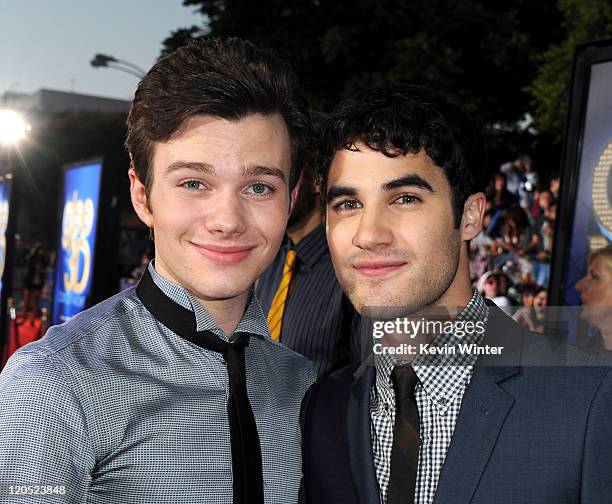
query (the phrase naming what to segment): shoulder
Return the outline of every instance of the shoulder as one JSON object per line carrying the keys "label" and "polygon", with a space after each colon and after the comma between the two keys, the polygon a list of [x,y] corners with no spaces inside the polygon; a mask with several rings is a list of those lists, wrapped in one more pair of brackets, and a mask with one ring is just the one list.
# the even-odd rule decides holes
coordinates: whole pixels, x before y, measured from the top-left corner
{"label": "shoulder", "polygon": [[308,392],[307,397],[308,401],[315,401],[319,404],[324,405],[328,405],[335,404],[335,401],[346,399],[349,389],[362,377],[360,374],[360,362],[357,362],[339,369],[327,376],[322,378],[315,382]]}
{"label": "shoulder", "polygon": [[86,338],[95,337],[100,333],[104,333],[107,327],[127,316],[138,306],[142,306],[136,294],[135,288],[131,288],[117,294],[94,306],[78,314],[63,324],[52,326],[47,332],[43,338],[17,350],[16,355],[37,353],[48,356],[70,352],[71,348],[80,343]]}
{"label": "shoulder", "polygon": [[[84,414],[81,404],[67,379],[65,371],[51,357],[40,352],[17,352],[10,359],[0,375],[0,428],[0,432],[5,432],[6,428],[25,430],[33,428],[37,425],[48,425],[59,429],[62,422],[69,420],[69,429],[75,429],[84,422]],[[16,422],[13,426],[7,425],[12,422]]]}
{"label": "shoulder", "polygon": [[318,382],[319,383],[324,386],[344,388],[349,386],[361,377],[360,366],[363,364],[360,362],[356,362],[337,370]]}
{"label": "shoulder", "polygon": [[550,331],[544,334],[532,331],[527,327],[519,323],[498,307],[490,307],[485,336],[485,344],[503,347],[503,357],[492,362],[485,360],[484,364],[521,366],[527,368],[557,368],[560,373],[571,374],[580,373],[592,376],[599,376],[612,366],[612,355],[580,348],[571,343],[569,334],[551,326]]}
{"label": "shoulder", "polygon": [[493,297],[493,302],[499,307],[503,308],[507,307],[511,307],[512,305],[509,299],[505,296],[498,296],[494,298]]}
{"label": "shoulder", "polygon": [[63,387],[64,380],[60,371],[49,356],[42,352],[26,351],[18,351],[11,357],[0,375],[0,396],[7,401],[9,397],[14,396],[14,399],[19,399],[18,403],[32,399],[31,394],[39,395],[41,402],[52,396],[54,392]]}

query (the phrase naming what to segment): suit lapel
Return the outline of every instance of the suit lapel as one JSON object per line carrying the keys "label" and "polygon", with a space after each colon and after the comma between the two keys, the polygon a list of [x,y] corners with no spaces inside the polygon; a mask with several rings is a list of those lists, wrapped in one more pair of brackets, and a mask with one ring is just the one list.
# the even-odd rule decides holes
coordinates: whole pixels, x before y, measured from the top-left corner
{"label": "suit lapel", "polygon": [[498,358],[492,366],[490,359],[485,358],[476,365],[469,385],[463,398],[460,412],[449,449],[441,472],[434,502],[438,504],[466,504],[470,502],[488,462],[506,418],[515,400],[498,383],[518,373],[523,337],[523,333],[514,322],[492,307],[485,337],[485,344],[504,346],[503,362]]}
{"label": "suit lapel", "polygon": [[351,384],[348,398],[345,434],[351,473],[357,496],[362,504],[370,504],[379,503],[379,489],[374,466],[370,422],[370,389],[374,382],[375,372],[374,366],[366,367],[358,378]]}
{"label": "suit lapel", "polygon": [[454,504],[466,504],[470,502],[496,442],[498,436],[506,417],[515,400],[496,384],[497,378],[488,372],[493,370],[498,376],[515,374],[515,370],[508,368],[481,368],[474,371],[470,385],[464,396],[458,420],[446,458],[442,469],[436,494],[435,503]]}

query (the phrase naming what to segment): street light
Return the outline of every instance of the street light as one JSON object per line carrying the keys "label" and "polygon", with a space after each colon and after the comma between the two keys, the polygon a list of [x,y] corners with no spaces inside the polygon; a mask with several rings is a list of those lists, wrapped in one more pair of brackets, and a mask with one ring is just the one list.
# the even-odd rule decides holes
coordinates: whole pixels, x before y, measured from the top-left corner
{"label": "street light", "polygon": [[90,62],[91,65],[96,68],[104,67],[111,68],[127,73],[140,79],[143,78],[146,72],[143,69],[136,65],[127,61],[115,58],[115,57],[103,54],[96,54]]}
{"label": "street light", "polygon": [[20,114],[12,110],[5,110],[0,110],[0,143],[6,146],[11,145],[15,145],[26,136],[26,133],[31,130],[31,127]]}

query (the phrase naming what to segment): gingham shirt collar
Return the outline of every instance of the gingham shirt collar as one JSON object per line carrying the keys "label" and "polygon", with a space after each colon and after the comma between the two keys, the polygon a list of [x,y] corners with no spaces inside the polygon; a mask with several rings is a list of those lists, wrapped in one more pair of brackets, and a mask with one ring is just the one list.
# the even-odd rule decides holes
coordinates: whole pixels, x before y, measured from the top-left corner
{"label": "gingham shirt collar", "polygon": [[[442,364],[443,355],[417,355],[410,364],[405,364],[387,354],[374,353],[376,372],[375,399],[387,404],[391,407],[395,406],[394,393],[390,377],[393,369],[396,365],[412,365],[421,385],[432,399],[438,411],[445,412],[470,376],[477,357],[474,353],[459,353],[451,357],[452,365],[446,365]],[[489,313],[488,307],[480,294],[474,289],[471,299],[455,320],[456,322],[477,321],[487,322]],[[458,339],[451,333],[442,333],[433,339],[431,345],[436,346],[453,345],[457,343],[481,345],[484,338],[484,332],[473,331]]]}
{"label": "gingham shirt collar", "polygon": [[191,311],[195,314],[197,331],[209,331],[226,341],[230,340],[239,333],[247,333],[257,335],[270,340],[270,335],[266,319],[257,299],[252,290],[249,295],[249,300],[244,314],[233,333],[229,338],[221,328],[211,314],[199,303],[196,298],[183,287],[162,277],[155,269],[154,264],[154,259],[148,264],[148,269],[154,282],[161,291],[167,296],[181,306]]}

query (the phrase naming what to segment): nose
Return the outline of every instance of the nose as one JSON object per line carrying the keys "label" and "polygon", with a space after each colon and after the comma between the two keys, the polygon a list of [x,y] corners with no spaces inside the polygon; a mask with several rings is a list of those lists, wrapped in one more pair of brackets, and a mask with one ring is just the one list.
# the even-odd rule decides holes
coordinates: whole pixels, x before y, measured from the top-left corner
{"label": "nose", "polygon": [[365,250],[373,250],[391,245],[393,241],[394,236],[387,219],[382,213],[371,209],[370,210],[364,209],[361,214],[357,229],[353,239],[353,245]]}
{"label": "nose", "polygon": [[246,213],[239,196],[228,191],[219,193],[216,197],[207,201],[206,216],[206,227],[210,233],[222,235],[238,235],[244,233],[246,229]]}
{"label": "nose", "polygon": [[582,277],[575,285],[575,288],[582,294],[584,290],[585,285],[585,281],[586,277]]}

